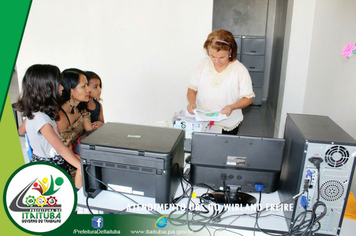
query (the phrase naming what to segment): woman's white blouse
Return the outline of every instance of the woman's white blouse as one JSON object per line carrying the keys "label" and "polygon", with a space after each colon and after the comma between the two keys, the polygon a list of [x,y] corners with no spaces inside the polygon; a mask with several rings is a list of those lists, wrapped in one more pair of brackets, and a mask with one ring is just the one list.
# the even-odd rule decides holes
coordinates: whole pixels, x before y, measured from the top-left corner
{"label": "woman's white blouse", "polygon": [[[189,83],[189,87],[195,91],[198,91],[196,101],[197,109],[208,111],[220,110],[227,105],[235,104],[239,100],[244,97],[250,98],[255,97],[252,87],[252,83],[250,75],[247,69],[243,64],[236,60],[232,63],[222,72],[217,72],[211,59],[208,56],[206,59],[202,60],[196,69]],[[224,130],[229,131],[237,127],[243,119],[243,115],[241,109],[234,109],[228,119],[219,122],[215,122],[215,125],[220,125]]]}

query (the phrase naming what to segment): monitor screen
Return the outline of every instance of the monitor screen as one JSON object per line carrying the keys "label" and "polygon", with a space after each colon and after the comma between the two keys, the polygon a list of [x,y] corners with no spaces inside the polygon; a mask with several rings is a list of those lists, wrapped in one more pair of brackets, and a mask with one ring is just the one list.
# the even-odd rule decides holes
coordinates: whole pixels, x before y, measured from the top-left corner
{"label": "monitor screen", "polygon": [[192,138],[191,166],[190,177],[193,184],[203,183],[211,187],[216,190],[223,189],[225,185],[242,192],[259,192],[262,185],[264,192],[273,192],[278,189],[278,185],[282,163],[285,140],[283,139],[242,136],[216,134],[212,133],[193,133]]}

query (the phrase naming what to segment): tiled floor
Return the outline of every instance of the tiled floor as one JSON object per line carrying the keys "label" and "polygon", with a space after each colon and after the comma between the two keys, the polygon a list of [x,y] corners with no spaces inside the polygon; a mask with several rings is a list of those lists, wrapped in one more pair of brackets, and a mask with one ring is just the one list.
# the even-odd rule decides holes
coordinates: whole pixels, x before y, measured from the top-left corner
{"label": "tiled floor", "polygon": [[274,123],[272,119],[272,117],[268,108],[267,104],[265,102],[260,106],[250,106],[243,109],[244,120],[243,121],[240,125],[238,135],[245,136],[270,137],[269,138],[273,137],[274,131]]}

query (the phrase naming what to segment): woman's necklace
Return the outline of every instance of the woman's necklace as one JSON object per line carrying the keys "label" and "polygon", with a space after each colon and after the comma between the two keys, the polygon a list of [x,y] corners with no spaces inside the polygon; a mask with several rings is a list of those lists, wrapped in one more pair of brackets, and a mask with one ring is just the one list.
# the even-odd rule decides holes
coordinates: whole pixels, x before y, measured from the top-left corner
{"label": "woman's necklace", "polygon": [[[71,109],[70,108],[70,113],[73,114],[74,114],[74,109],[76,106],[76,105],[75,101],[72,97],[68,102],[69,105]],[[70,101],[73,100],[73,106]]]}
{"label": "woman's necklace", "polygon": [[77,111],[77,106],[70,104],[70,102],[68,102],[68,105],[66,109],[65,108],[65,112],[66,112],[68,116],[74,117],[74,120],[76,120],[76,114],[78,110]]}

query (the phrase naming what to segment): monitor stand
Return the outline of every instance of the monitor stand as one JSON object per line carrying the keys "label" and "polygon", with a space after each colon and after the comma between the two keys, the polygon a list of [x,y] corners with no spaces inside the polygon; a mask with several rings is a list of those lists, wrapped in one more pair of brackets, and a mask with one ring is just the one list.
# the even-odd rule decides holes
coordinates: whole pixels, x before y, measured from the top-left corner
{"label": "monitor stand", "polygon": [[247,193],[242,192],[238,191],[236,191],[233,197],[229,199],[231,204],[238,204],[242,206],[251,205],[256,203],[256,198],[253,196]]}
{"label": "monitor stand", "polygon": [[256,198],[253,196],[247,193],[241,192],[239,187],[234,191],[227,191],[225,192],[221,191],[217,191],[210,193],[208,193],[203,196],[205,199],[213,201],[220,204],[230,204],[242,206],[251,205],[256,203]]}

